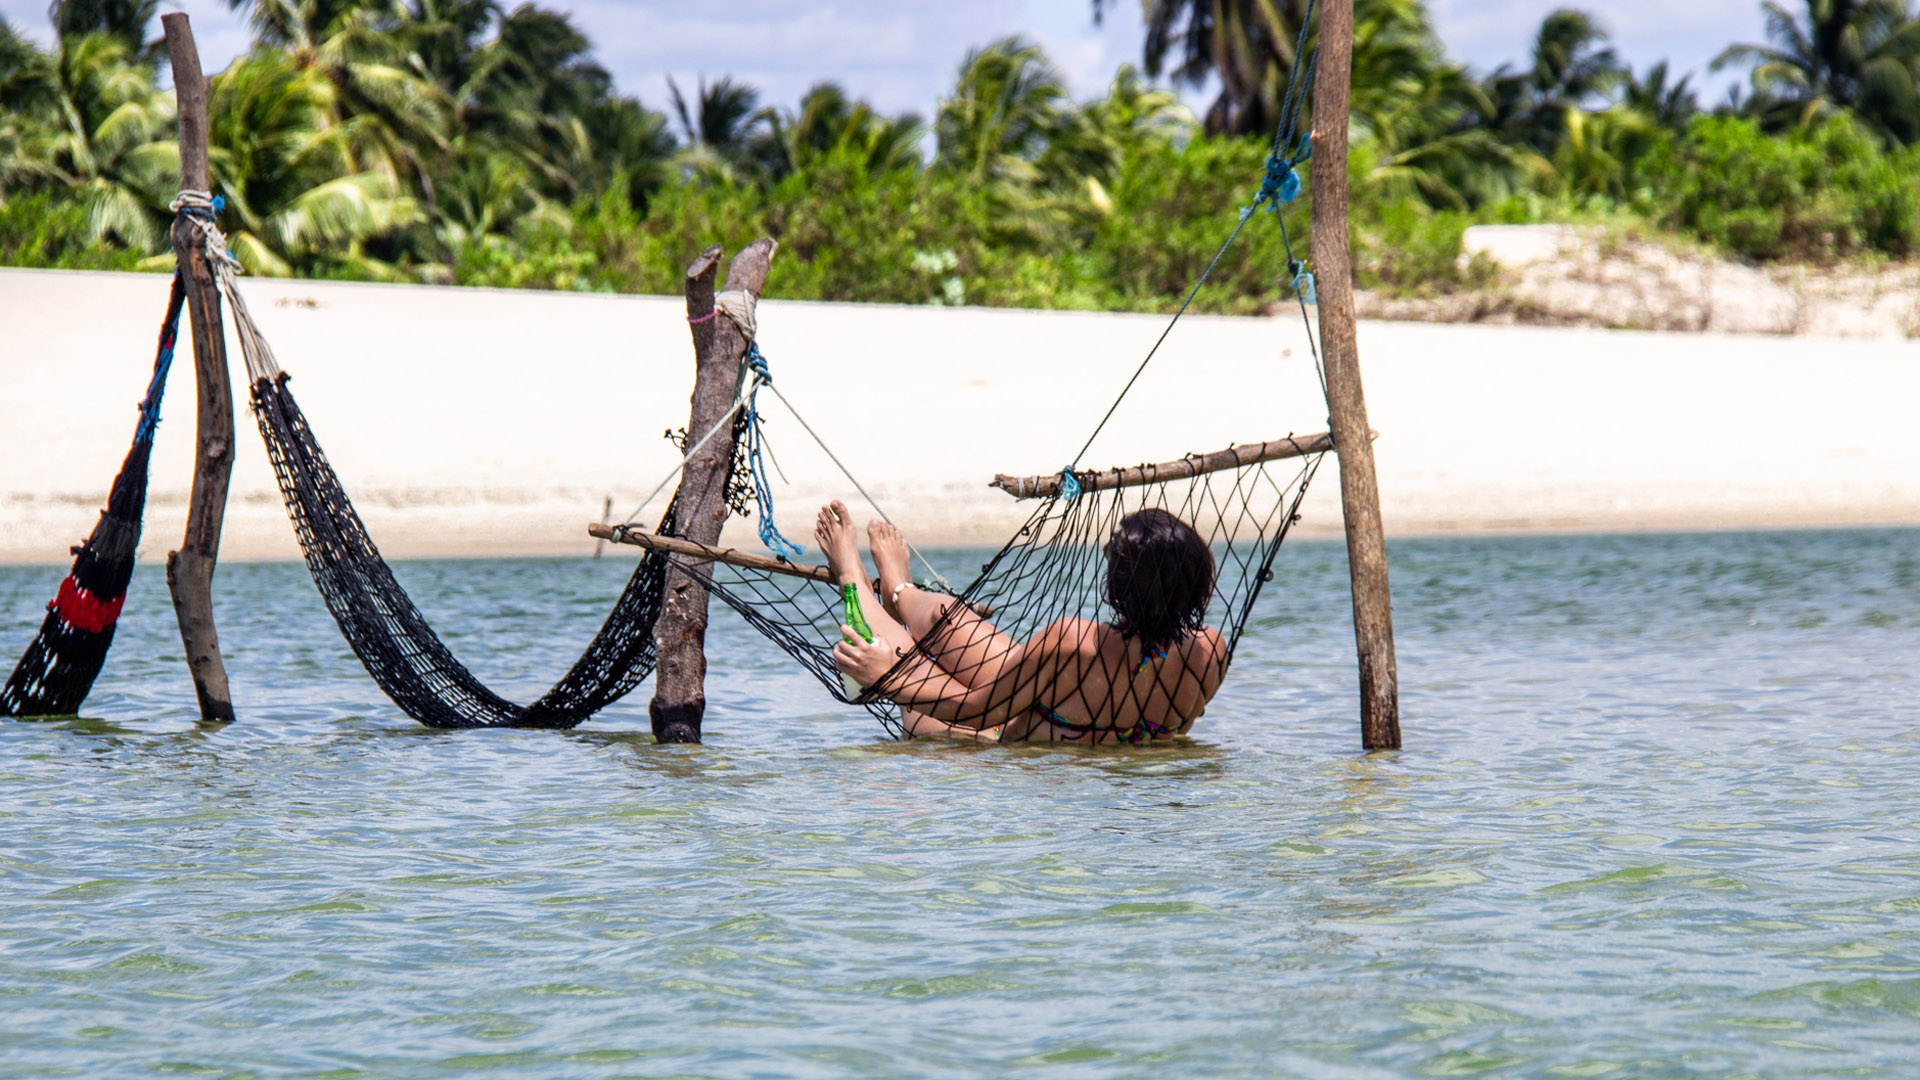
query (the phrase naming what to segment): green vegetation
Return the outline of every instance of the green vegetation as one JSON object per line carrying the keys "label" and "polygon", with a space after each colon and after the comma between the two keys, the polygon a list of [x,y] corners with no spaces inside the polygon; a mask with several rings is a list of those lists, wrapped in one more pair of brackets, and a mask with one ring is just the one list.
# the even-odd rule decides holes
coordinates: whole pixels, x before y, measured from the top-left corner
{"label": "green vegetation", "polygon": [[[780,295],[822,299],[1150,310],[1176,305],[1257,188],[1307,0],[1149,0],[1141,70],[1122,68],[1105,97],[1078,103],[1035,44],[1007,38],[971,52],[931,119],[884,115],[825,82],[790,109],[763,107],[755,90],[730,79],[671,89],[670,117],[619,94],[568,17],[527,3],[509,10],[490,0],[239,0],[254,29],[253,49],[213,78],[212,161],[231,247],[253,273],[586,290],[673,292],[691,252],[771,233],[783,242]],[[1355,266],[1362,285],[1417,295],[1469,286],[1484,268],[1461,265],[1461,232],[1475,222],[1598,221],[1680,236],[1753,260],[1909,257],[1920,244],[1920,22],[1912,0],[1810,0],[1765,4],[1769,42],[1730,46],[1716,63],[1750,68],[1752,86],[1709,114],[1664,63],[1637,72],[1620,59],[1595,18],[1570,8],[1547,17],[1524,64],[1478,75],[1447,56],[1420,0],[1357,0],[1352,172]],[[166,225],[177,176],[171,94],[157,88],[156,0],[59,0],[51,10],[59,44],[46,51],[0,20],[0,261],[13,265],[127,269],[166,266]],[[1245,312],[1271,304],[1289,276],[1279,230],[1260,220],[1198,298],[1202,310]],[[1218,84],[1219,95],[1197,119],[1156,78],[1180,85]],[[1310,214],[1304,198],[1285,209],[1292,236],[1304,239]]]}

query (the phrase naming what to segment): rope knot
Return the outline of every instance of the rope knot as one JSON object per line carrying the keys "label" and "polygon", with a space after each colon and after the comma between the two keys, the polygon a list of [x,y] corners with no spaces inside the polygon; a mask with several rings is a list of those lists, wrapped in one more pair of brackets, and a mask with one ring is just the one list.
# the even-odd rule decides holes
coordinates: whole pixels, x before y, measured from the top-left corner
{"label": "rope knot", "polygon": [[1071,465],[1061,470],[1059,475],[1061,483],[1059,496],[1063,501],[1071,503],[1082,495],[1082,487]]}
{"label": "rope knot", "polygon": [[224,197],[207,191],[183,188],[169,205],[169,209],[176,212],[212,221],[215,214],[223,210],[225,205]]}
{"label": "rope knot", "polygon": [[752,373],[757,384],[771,385],[773,381],[768,363],[755,341],[750,341],[744,363]]}
{"label": "rope knot", "polygon": [[1277,216],[1282,206],[1295,200],[1301,192],[1302,182],[1296,168],[1311,158],[1311,136],[1302,139],[1299,149],[1290,157],[1278,149],[1269,157],[1262,185],[1252,205],[1243,211],[1243,219],[1264,204],[1269,205]]}

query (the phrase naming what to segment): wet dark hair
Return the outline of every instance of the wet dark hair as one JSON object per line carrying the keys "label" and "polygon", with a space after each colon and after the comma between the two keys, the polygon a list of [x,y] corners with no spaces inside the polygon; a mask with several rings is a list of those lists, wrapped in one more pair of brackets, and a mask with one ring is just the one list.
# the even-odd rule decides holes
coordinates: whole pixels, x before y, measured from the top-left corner
{"label": "wet dark hair", "polygon": [[1108,562],[1106,597],[1118,616],[1114,626],[1126,637],[1140,639],[1144,651],[1166,650],[1185,635],[1201,628],[1215,582],[1215,564],[1209,547],[1193,528],[1165,510],[1150,507],[1124,517],[1105,548]]}

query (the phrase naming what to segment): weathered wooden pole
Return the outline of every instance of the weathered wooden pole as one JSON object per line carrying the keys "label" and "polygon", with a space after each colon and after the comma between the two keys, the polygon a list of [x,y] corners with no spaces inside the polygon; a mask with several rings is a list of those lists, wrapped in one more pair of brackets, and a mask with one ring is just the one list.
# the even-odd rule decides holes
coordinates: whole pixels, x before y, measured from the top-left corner
{"label": "weathered wooden pole", "polygon": [[1317,281],[1319,324],[1331,413],[1330,426],[1338,458],[1358,658],[1363,748],[1398,749],[1401,745],[1388,571],[1374,457],[1359,365],[1348,231],[1348,148],[1354,0],[1322,0],[1318,66],[1314,88],[1312,134],[1312,187],[1314,223],[1310,253]]}
{"label": "weathered wooden pole", "polygon": [[[228,681],[220,651],[212,607],[211,592],[233,460],[235,429],[221,308],[214,270],[205,253],[203,234],[184,211],[176,216],[170,238],[185,277],[197,383],[197,450],[188,519],[181,547],[168,555],[167,578],[203,721],[228,722],[234,719]],[[208,141],[208,90],[187,16],[180,12],[161,16],[176,88],[182,191],[210,192]]]}
{"label": "weathered wooden pole", "polygon": [[[700,742],[704,706],[704,641],[708,620],[708,590],[696,579],[675,569],[667,578],[663,608],[656,625],[657,657],[655,696],[650,704],[651,726],[658,742]],[[750,341],[733,320],[716,311],[714,281],[723,249],[717,245],[703,252],[687,270],[685,285],[686,309],[696,354],[696,378],[687,433],[689,447],[698,442],[724,420],[734,401],[741,366]],[[717,544],[729,510],[726,495],[736,448],[732,429],[717,433],[686,461],[674,499],[669,534],[706,545]],[[724,290],[746,293],[755,303],[763,289],[777,243],[763,238],[736,254],[729,267]]]}

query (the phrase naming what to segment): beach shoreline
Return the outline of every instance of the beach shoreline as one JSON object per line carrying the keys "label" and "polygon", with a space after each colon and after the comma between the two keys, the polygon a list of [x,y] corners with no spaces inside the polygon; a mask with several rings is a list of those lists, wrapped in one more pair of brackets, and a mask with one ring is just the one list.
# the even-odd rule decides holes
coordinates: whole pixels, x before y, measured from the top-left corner
{"label": "beach shoreline", "polygon": [[[1920,440],[1911,412],[1920,395],[1920,342],[1363,321],[1361,351],[1388,537],[1920,525]],[[682,299],[243,278],[242,286],[308,417],[383,552],[392,558],[584,555],[595,548],[585,529],[613,499],[613,519],[652,524],[666,499],[638,507],[676,460],[664,432],[684,426],[693,368]],[[760,339],[780,388],[916,543],[941,547],[998,547],[1032,508],[986,486],[996,473],[1041,474],[1064,466],[1166,323],[1165,316],[768,301],[760,309]],[[93,525],[130,436],[167,288],[163,275],[0,270],[0,313],[11,342],[0,362],[0,564],[59,564]],[[1187,317],[1082,461],[1082,468],[1132,464],[1326,428],[1303,326],[1298,318]],[[221,557],[237,561],[299,558],[239,385],[236,465]],[[142,562],[160,561],[180,537],[192,460],[192,374],[183,348],[156,442]],[[798,539],[819,502],[854,491],[783,407],[762,398],[778,466],[776,523]],[[1339,536],[1338,480],[1331,458],[1304,504],[1299,536]],[[734,520],[725,542],[753,546],[753,523]]]}

